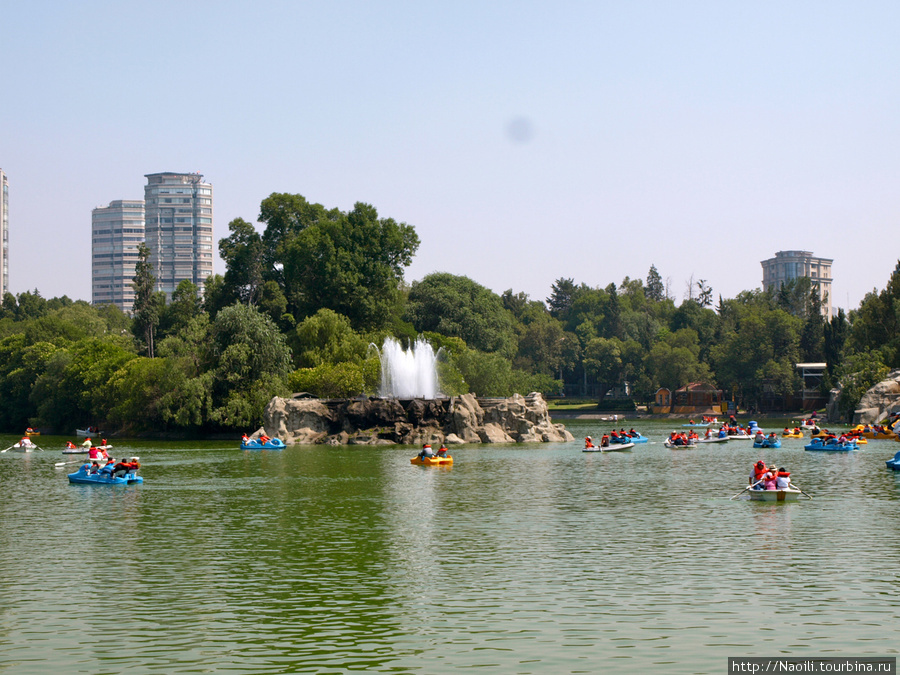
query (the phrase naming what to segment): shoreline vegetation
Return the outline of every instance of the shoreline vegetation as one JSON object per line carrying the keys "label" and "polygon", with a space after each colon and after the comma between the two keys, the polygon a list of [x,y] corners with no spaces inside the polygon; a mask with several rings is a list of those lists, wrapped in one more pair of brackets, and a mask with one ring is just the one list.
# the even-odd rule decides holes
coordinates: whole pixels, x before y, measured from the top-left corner
{"label": "shoreline vegetation", "polygon": [[391,336],[408,345],[421,335],[439,354],[440,390],[447,396],[505,397],[537,391],[549,396],[551,414],[569,414],[552,397],[558,394],[590,400],[600,416],[617,413],[596,408],[609,392],[628,393],[638,408],[653,400],[656,390],[705,381],[719,389],[741,409],[779,411],[801,386],[797,363],[827,363],[819,394],[841,388],[840,415],[847,421],[864,392],[900,365],[900,262],[883,290],[870,292],[857,309],[824,318],[815,282],[805,277],[772,290],[745,290],[733,298],[717,297],[705,280],[688,280],[685,297],[678,303],[654,264],[645,276],[593,288],[572,278],[557,278],[543,300],[510,289],[498,294],[466,277],[439,271],[409,284],[403,277],[421,243],[413,226],[380,216],[373,206],[360,202],[347,212],[309,202],[300,194],[274,193],[262,201],[256,225],[237,217],[218,246],[227,271],[207,278],[202,292],[187,279],[169,296],[157,290],[147,247],[140,246],[132,316],[111,305],[97,307],[65,297],[44,299],[37,290],[2,297],[0,313],[0,429],[18,434],[28,426],[65,433],[91,425],[122,436],[218,437],[260,428],[265,407],[272,398],[304,391],[324,399],[377,394],[381,364],[370,348]]}

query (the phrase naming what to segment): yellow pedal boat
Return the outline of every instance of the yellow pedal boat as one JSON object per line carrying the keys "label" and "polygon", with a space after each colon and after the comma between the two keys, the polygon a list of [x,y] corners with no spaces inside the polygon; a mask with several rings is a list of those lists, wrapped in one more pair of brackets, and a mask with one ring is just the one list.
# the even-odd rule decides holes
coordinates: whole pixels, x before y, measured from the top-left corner
{"label": "yellow pedal boat", "polygon": [[802,438],[805,436],[804,435],[802,431],[798,433],[782,433],[782,438]]}
{"label": "yellow pedal boat", "polygon": [[414,465],[433,466],[450,466],[453,464],[453,460],[452,456],[442,457],[417,457],[419,456],[410,459],[410,463]]}

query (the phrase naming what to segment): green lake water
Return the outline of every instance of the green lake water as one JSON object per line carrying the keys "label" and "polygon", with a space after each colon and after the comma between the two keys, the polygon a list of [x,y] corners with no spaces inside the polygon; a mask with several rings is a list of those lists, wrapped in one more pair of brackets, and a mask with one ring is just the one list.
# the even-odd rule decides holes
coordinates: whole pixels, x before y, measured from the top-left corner
{"label": "green lake water", "polygon": [[[140,455],[145,484],[123,487],[70,485],[58,463],[65,438],[39,437],[44,453],[0,455],[0,673],[446,673],[471,671],[497,673],[725,673],[728,656],[896,656],[900,650],[900,476],[884,467],[900,443],[873,441],[853,454],[806,453],[803,440],[784,440],[782,449],[754,450],[748,440],[673,452],[661,445],[673,422],[634,422],[652,441],[627,453],[582,454],[583,436],[599,436],[609,424],[572,420],[576,443],[452,448],[453,468],[410,466],[415,448],[293,447],[280,452],[240,451],[235,443],[116,441],[115,455]],[[729,498],[745,487],[752,463],[761,458],[789,469],[795,482],[814,498],[790,504],[767,504]],[[3,448],[18,439],[1,437]]]}

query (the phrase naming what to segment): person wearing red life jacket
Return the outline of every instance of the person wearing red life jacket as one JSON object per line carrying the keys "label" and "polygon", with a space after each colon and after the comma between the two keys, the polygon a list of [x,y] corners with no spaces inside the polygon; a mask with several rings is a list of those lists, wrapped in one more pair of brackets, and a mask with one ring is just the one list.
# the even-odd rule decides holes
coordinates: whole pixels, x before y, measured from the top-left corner
{"label": "person wearing red life jacket", "polygon": [[763,461],[759,460],[753,467],[750,476],[750,484],[753,486],[752,489],[764,489],[761,482],[768,472],[768,469]]}
{"label": "person wearing red life jacket", "polygon": [[776,473],[776,489],[787,489],[790,485],[790,472],[786,471],[784,467],[780,467]]}
{"label": "person wearing red life jacket", "polygon": [[585,449],[589,449],[595,447],[592,442],[592,438],[590,436],[586,436],[588,437],[585,437]]}

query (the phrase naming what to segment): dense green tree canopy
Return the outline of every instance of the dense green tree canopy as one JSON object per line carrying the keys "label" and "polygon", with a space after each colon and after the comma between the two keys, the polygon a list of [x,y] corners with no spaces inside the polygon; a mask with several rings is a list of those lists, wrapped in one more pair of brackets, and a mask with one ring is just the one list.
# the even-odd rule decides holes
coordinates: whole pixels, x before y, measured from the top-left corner
{"label": "dense green tree canopy", "polygon": [[497,352],[509,359],[516,353],[517,343],[512,315],[504,308],[500,297],[485,287],[464,276],[458,276],[447,273],[434,273],[413,284],[410,291],[405,315],[418,332],[430,331],[461,338],[471,347],[484,352]]}

